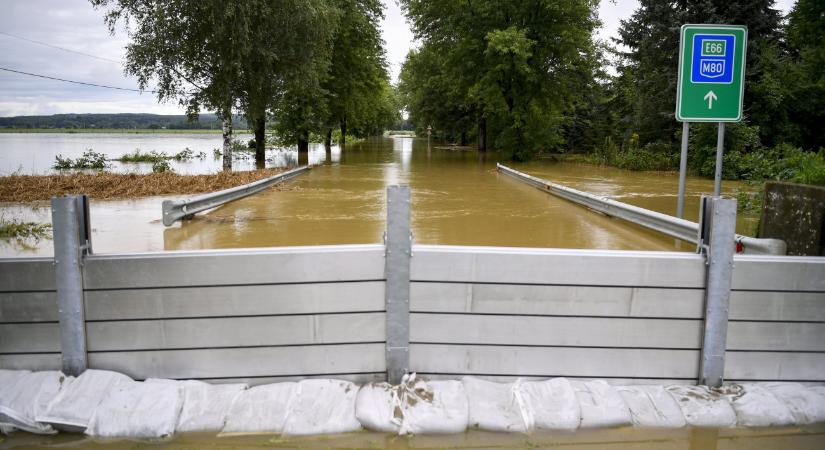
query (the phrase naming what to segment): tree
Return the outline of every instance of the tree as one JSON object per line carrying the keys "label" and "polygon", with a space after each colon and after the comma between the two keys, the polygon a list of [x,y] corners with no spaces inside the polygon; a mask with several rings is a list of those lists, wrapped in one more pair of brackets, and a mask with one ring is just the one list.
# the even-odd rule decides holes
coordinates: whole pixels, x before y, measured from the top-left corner
{"label": "tree", "polygon": [[244,9],[245,4],[231,2],[175,0],[90,0],[94,8],[109,8],[104,18],[113,34],[118,22],[124,21],[131,41],[127,47],[125,73],[137,77],[140,89],[146,89],[153,79],[156,83],[155,91],[159,101],[177,100],[187,108],[187,114],[192,118],[196,117],[202,107],[215,109],[223,122],[223,166],[225,170],[231,169],[232,111],[236,98],[234,84],[240,73],[243,44],[249,41],[247,20],[249,16]]}
{"label": "tree", "polygon": [[241,106],[256,134],[256,162],[261,166],[264,161],[264,136],[266,113],[283,95],[288,83],[299,84],[303,76],[313,76],[318,59],[324,59],[329,45],[330,29],[334,27],[334,11],[329,4],[330,0],[245,0],[241,2],[227,2],[219,0],[89,0],[97,8],[107,8],[106,21],[113,33],[119,21],[126,23],[131,42],[127,47],[126,73],[137,77],[142,90],[154,79],[159,102],[176,99],[187,108],[189,116],[196,116],[201,108],[215,109],[223,119],[224,139],[224,168],[231,168],[232,108]]}
{"label": "tree", "polygon": [[[424,0],[403,0],[402,5],[413,26],[414,33],[422,42],[421,52],[410,56],[441,60],[435,71],[410,59],[409,71],[419,70],[418,74],[407,74],[406,81],[436,78],[448,81],[445,88],[459,100],[453,105],[456,109],[452,122],[460,127],[465,123],[476,122],[481,148],[487,147],[491,130],[495,136],[492,144],[513,159],[521,160],[533,157],[537,152],[558,147],[564,140],[561,128],[578,92],[582,76],[590,72],[593,52],[592,32],[597,22],[595,14],[596,1],[587,0],[561,2],[506,0],[452,0],[436,2]],[[407,100],[422,100],[431,94],[406,86]],[[411,110],[447,112],[428,101],[426,105],[410,106]]]}
{"label": "tree", "polygon": [[618,68],[620,84],[633,86],[622,91],[627,107],[633,111],[629,132],[639,134],[641,144],[658,141],[674,143],[680,127],[674,117],[680,32],[681,25],[687,23],[745,24],[748,28],[746,87],[744,102],[744,114],[763,131],[763,138],[772,139],[781,112],[776,108],[782,103],[774,98],[777,93],[774,87],[778,69],[776,52],[780,41],[780,15],[773,7],[773,0],[701,0],[697,1],[641,0],[640,5],[628,21],[622,21],[618,42],[629,49],[623,56]]}
{"label": "tree", "polygon": [[256,148],[256,163],[263,167],[265,155],[267,113],[275,107],[288,92],[301,92],[305,95],[317,86],[317,74],[326,70],[331,39],[338,22],[338,15],[330,0],[257,0],[249,25],[254,32],[241,62],[242,68],[238,82],[238,94],[239,102],[254,132]]}
{"label": "tree", "polygon": [[370,120],[374,117],[375,110],[381,108],[389,82],[383,42],[380,35],[379,24],[383,17],[383,4],[378,0],[335,0],[334,3],[339,13],[339,25],[335,31],[331,50],[329,71],[320,85],[326,96],[328,118],[324,121],[326,140],[330,142],[332,127],[340,127],[342,148],[348,132],[371,128]]}
{"label": "tree", "polygon": [[798,143],[805,148],[814,150],[820,147],[825,147],[825,109],[825,60],[825,2],[818,0],[798,0],[790,14],[787,30],[787,41],[790,48],[790,57],[797,67],[789,80],[783,83],[783,87],[791,87],[791,92],[786,98],[790,119],[798,128]]}

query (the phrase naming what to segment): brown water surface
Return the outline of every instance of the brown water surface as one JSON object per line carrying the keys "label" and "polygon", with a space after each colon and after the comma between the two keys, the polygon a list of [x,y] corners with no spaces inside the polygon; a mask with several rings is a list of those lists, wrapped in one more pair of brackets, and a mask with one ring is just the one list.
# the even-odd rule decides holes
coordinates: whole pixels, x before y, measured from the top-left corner
{"label": "brown water surface", "polygon": [[612,429],[584,429],[573,432],[537,432],[528,436],[515,433],[495,433],[472,430],[465,433],[453,435],[422,435],[403,437],[366,431],[342,435],[290,438],[268,435],[217,437],[213,434],[183,434],[164,441],[96,440],[79,435],[61,434],[54,436],[38,436],[22,433],[7,437],[5,442],[0,441],[0,449],[54,448],[113,449],[153,449],[176,450],[207,448],[216,450],[273,448],[280,449],[355,449],[367,448],[410,449],[530,449],[543,448],[587,450],[605,449],[612,450],[640,449],[647,450],[765,450],[769,449],[796,450],[825,448],[825,427],[821,426],[750,429],[703,429],[699,428],[667,429],[624,428]]}
{"label": "brown water surface", "polygon": [[[313,147],[310,161],[320,161],[312,170],[279,188],[268,190],[196,216],[193,220],[166,229],[159,221],[163,197],[120,201],[92,202],[93,245],[97,253],[306,245],[376,243],[382,240],[385,217],[385,189],[391,184],[409,184],[412,189],[414,242],[427,244],[692,251],[694,246],[616,219],[606,217],[528,186],[494,170],[498,155],[428,143],[426,139],[378,138],[346,146],[345,150],[324,156],[322,147]],[[614,168],[543,160],[525,164],[507,164],[532,175],[650,209],[671,214],[675,212],[678,176],[674,173],[634,172]],[[700,195],[712,192],[712,179],[688,178],[686,218],[696,220]],[[27,248],[8,242],[0,245],[0,255],[52,254],[51,241],[42,241]],[[46,222],[50,221],[48,208],[35,209],[28,205],[6,205],[1,208],[13,216]],[[755,222],[753,217],[739,217],[738,232],[750,235]],[[726,181],[723,191],[729,195],[737,185]]]}

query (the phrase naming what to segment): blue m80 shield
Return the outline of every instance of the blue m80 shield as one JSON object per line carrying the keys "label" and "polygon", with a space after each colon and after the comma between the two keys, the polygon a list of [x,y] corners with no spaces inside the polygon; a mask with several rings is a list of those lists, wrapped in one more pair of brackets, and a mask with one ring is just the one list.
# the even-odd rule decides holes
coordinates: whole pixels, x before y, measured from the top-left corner
{"label": "blue m80 shield", "polygon": [[734,65],[735,35],[705,34],[695,34],[693,38],[693,52],[691,60],[691,83],[700,83],[729,84],[733,82]]}

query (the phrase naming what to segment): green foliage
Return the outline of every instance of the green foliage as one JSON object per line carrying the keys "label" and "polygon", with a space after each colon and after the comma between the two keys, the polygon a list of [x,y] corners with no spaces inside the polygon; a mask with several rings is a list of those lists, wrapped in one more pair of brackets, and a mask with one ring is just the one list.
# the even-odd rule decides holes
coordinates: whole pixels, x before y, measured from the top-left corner
{"label": "green foliage", "polygon": [[53,168],[58,170],[75,169],[92,169],[103,170],[108,167],[105,154],[95,152],[91,149],[87,149],[82,155],[81,157],[74,159],[63,156],[59,154],[55,156],[55,161]]}
{"label": "green foliage", "polygon": [[454,0],[435,2],[424,0],[403,0],[401,4],[411,22],[415,35],[422,43],[419,49],[410,52],[401,72],[399,90],[411,118],[419,131],[431,126],[444,138],[465,140],[467,136],[477,135],[480,141],[489,143],[513,160],[527,160],[544,150],[559,149],[565,142],[565,125],[581,94],[594,79],[596,52],[591,36],[596,23],[595,2],[584,0],[561,2],[484,0],[469,2]]}
{"label": "green foliage", "polygon": [[621,152],[616,155],[614,165],[621,168],[639,171],[666,171],[678,169],[678,156],[672,152],[671,146],[665,143],[657,142],[659,143],[649,143],[641,148],[634,146],[629,146],[625,151]]}
{"label": "green foliage", "polygon": [[[137,163],[146,162],[157,163],[161,161],[172,160],[183,162],[192,160],[195,156],[194,152],[190,148],[186,148],[178,153],[171,156],[163,152],[158,152],[154,150],[147,152],[143,152],[139,149],[135,149],[134,152],[125,154],[116,160],[125,163]],[[204,159],[206,155],[202,151],[197,155],[199,159]]]}
{"label": "green foliage", "polygon": [[139,149],[135,149],[134,152],[125,154],[116,160],[120,162],[129,163],[152,162],[168,159],[169,158],[168,154],[156,152],[158,151],[143,152]]}
{"label": "green foliage", "polygon": [[16,218],[7,219],[4,215],[0,217],[0,239],[14,240],[23,245],[26,240],[32,239],[36,241],[43,239],[51,239],[51,224],[44,223],[30,222],[23,221]]}
{"label": "green foliage", "polygon": [[158,160],[152,163],[152,173],[160,173],[170,171],[172,171],[170,163],[166,159]]}

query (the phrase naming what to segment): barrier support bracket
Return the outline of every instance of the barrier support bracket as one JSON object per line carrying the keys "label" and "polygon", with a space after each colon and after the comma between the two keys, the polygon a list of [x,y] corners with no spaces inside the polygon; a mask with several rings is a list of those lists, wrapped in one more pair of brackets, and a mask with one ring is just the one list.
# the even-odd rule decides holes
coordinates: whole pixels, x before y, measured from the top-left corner
{"label": "barrier support bracket", "polygon": [[731,282],[732,278],[737,204],[736,200],[717,197],[703,197],[699,230],[700,251],[706,252],[707,266],[704,325],[698,384],[714,387],[721,387],[724,377],[726,342],[727,336]]}
{"label": "barrier support bracket", "polygon": [[56,287],[62,361],[62,371],[67,375],[78,376],[88,368],[83,281],[83,261],[86,255],[91,254],[91,236],[90,232],[88,200],[85,195],[72,195],[74,196],[56,197],[51,199],[54,245],[55,283]]}
{"label": "barrier support bracket", "polygon": [[411,235],[410,228],[410,186],[388,186],[387,191],[387,213],[385,255],[385,274],[386,278],[385,295],[386,319],[386,356],[387,380],[392,384],[400,384],[402,378],[409,370],[410,316],[409,312],[410,290]]}

